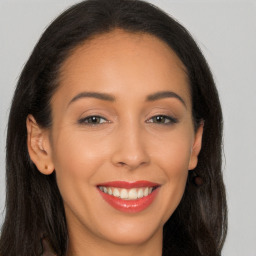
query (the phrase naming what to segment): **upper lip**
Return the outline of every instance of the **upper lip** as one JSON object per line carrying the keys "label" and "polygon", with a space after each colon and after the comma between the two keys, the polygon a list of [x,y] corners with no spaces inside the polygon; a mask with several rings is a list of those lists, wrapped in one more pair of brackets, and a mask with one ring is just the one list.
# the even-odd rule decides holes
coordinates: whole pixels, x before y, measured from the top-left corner
{"label": "upper lip", "polygon": [[160,184],[144,180],[140,180],[138,181],[134,181],[130,182],[124,181],[112,181],[98,184],[97,186],[111,187],[124,188],[129,189],[134,188],[147,187],[151,187],[160,186]]}

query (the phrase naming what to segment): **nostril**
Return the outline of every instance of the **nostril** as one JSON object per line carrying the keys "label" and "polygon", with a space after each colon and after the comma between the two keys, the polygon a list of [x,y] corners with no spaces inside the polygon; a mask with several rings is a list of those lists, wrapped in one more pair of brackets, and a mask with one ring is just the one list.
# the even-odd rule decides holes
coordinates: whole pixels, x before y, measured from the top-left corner
{"label": "nostril", "polygon": [[120,165],[122,166],[126,164],[123,162],[119,162],[119,166]]}

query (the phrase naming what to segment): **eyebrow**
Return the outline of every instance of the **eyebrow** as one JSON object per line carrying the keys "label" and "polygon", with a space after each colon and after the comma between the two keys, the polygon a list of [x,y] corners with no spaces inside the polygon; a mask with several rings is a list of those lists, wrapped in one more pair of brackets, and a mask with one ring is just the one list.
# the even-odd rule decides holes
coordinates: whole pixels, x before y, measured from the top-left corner
{"label": "eyebrow", "polygon": [[69,105],[74,102],[82,98],[94,98],[107,101],[114,102],[116,100],[115,97],[109,94],[104,93],[92,92],[82,92],[78,94],[74,97],[72,99],[69,103],[68,105]]}
{"label": "eyebrow", "polygon": [[[81,92],[71,99],[71,100],[68,105],[80,99],[85,98],[94,98],[106,101],[114,102],[117,99],[112,95],[106,93],[92,92]],[[160,99],[169,98],[175,98],[177,99],[187,108],[186,104],[182,97],[175,93],[176,92],[168,91],[161,91],[149,95],[146,97],[146,101],[150,102],[155,101]]]}
{"label": "eyebrow", "polygon": [[155,93],[147,96],[146,101],[155,101],[160,99],[169,98],[175,98],[177,99],[187,108],[186,104],[182,97],[175,93],[176,92],[168,91],[161,91],[156,93]]}

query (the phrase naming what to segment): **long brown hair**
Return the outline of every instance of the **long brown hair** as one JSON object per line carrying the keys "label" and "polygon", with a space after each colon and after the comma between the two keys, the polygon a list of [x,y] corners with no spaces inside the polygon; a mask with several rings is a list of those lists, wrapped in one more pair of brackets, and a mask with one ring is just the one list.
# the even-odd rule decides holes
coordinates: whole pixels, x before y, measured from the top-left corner
{"label": "long brown hair", "polygon": [[[27,138],[26,121],[28,114],[32,114],[40,126],[46,128],[51,127],[51,115],[50,100],[58,85],[59,70],[64,60],[69,56],[71,51],[80,44],[96,35],[118,28],[131,32],[147,33],[155,36],[166,43],[177,55],[185,66],[190,85],[193,108],[193,116],[196,130],[198,123],[204,120],[204,130],[202,146],[197,167],[194,172],[190,172],[184,195],[177,209],[164,226],[163,255],[176,255],[183,256],[200,255],[215,256],[220,255],[226,234],[227,222],[226,198],[221,169],[222,141],[222,114],[218,94],[208,65],[200,50],[186,29],[172,18],[156,7],[146,2],[135,0],[87,0],[73,6],[58,17],[46,30],[35,47],[20,76],[13,99],[9,117],[7,139],[6,170],[7,189],[6,200],[6,213],[0,240],[0,255],[5,256],[29,256],[41,254],[40,238],[45,234],[58,255],[65,255],[68,237],[63,202],[56,183],[55,174],[47,176],[40,173],[30,159],[26,142]],[[194,173],[202,178],[203,186],[197,186],[192,182]]]}

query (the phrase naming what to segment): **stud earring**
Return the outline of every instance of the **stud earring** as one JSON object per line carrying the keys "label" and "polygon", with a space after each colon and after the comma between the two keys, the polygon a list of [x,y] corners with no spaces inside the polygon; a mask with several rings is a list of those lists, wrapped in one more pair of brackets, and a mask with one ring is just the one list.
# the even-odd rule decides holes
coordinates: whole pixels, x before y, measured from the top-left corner
{"label": "stud earring", "polygon": [[204,183],[204,181],[202,177],[198,175],[195,171],[192,171],[191,176],[191,180],[194,185],[198,187],[202,186]]}
{"label": "stud earring", "polygon": [[197,175],[197,177],[196,175],[193,179],[194,184],[199,187],[203,185],[204,182],[203,181],[202,177],[201,177]]}

